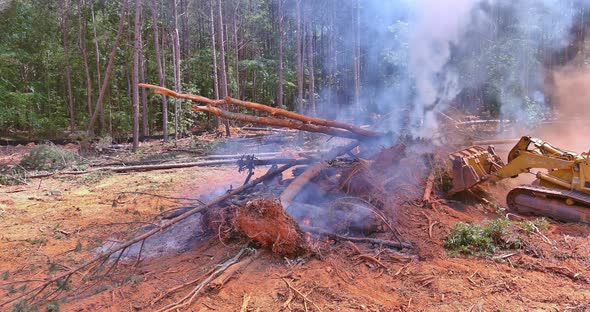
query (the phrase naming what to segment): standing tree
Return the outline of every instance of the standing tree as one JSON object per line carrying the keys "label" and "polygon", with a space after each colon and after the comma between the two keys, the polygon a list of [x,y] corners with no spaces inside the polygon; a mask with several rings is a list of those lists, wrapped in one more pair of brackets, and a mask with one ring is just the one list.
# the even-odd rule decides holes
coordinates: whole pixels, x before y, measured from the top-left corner
{"label": "standing tree", "polygon": [[311,111],[312,116],[316,116],[315,98],[314,63],[314,51],[313,46],[314,34],[312,17],[313,15],[313,2],[308,2],[309,8],[309,12],[307,20],[309,21],[307,26],[308,32],[307,36],[308,40],[307,44],[308,50],[308,60],[309,68],[308,66],[309,76],[309,104]]}
{"label": "standing tree", "polygon": [[283,56],[284,26],[284,10],[283,6],[284,4],[284,0],[278,0],[278,80],[277,103],[278,107],[283,107],[284,105],[283,101],[284,97],[284,91],[283,87],[284,83],[284,71]]}
{"label": "standing tree", "polygon": [[[217,0],[218,14],[218,26],[220,53],[220,62],[221,86],[222,96],[224,97],[228,96],[228,84],[226,68],[225,53],[224,29],[223,24],[222,5],[221,0]],[[230,137],[231,135],[229,124],[229,121],[226,119],[224,122],[226,132],[226,136]]]}
{"label": "standing tree", "polygon": [[133,152],[137,151],[138,147],[139,139],[139,85],[138,87],[139,79],[139,64],[141,44],[141,8],[142,10],[141,0],[135,0],[135,18],[134,41],[133,66],[132,80],[132,84],[131,88],[132,90],[133,106]]}
{"label": "standing tree", "polygon": [[[174,69],[175,87],[175,91],[181,93],[181,79],[180,56],[180,45],[179,40],[178,21],[177,4],[177,0],[173,0],[173,51]],[[175,139],[179,139],[179,114],[181,110],[181,102],[178,98],[174,100],[175,106],[174,105],[175,123]]]}
{"label": "standing tree", "polygon": [[62,18],[61,22],[63,39],[64,57],[64,61],[66,66],[65,71],[66,84],[67,92],[68,104],[68,108],[70,120],[70,131],[73,132],[75,131],[75,115],[74,100],[72,90],[71,74],[71,70],[69,46],[68,38],[69,24],[69,15],[70,0],[65,0],[63,4],[62,11]]}
{"label": "standing tree", "polygon": [[88,110],[88,116],[92,116],[92,82],[90,74],[87,52],[86,47],[86,41],[84,40],[85,36],[86,30],[82,21],[83,17],[82,10],[82,6],[85,5],[85,1],[83,0],[78,3],[78,24],[79,38],[78,42],[80,51],[82,56],[85,73],[86,81],[87,102]]}
{"label": "standing tree", "polygon": [[[158,75],[159,81],[160,86],[165,87],[165,79],[162,64],[159,39],[159,32],[157,10],[156,0],[152,0],[151,3],[152,24],[154,35],[154,43],[155,55],[157,66]],[[167,97],[164,95],[161,96],[162,102],[162,119],[163,137],[164,141],[168,141],[168,112]]]}
{"label": "standing tree", "polygon": [[301,114],[303,114],[303,65],[302,54],[303,50],[302,43],[302,35],[301,12],[301,0],[296,0],[296,20],[297,25],[296,36],[297,63],[297,85],[298,89],[297,106],[297,111]]}
{"label": "standing tree", "polygon": [[[89,123],[87,131],[90,136],[94,136],[94,126],[98,117],[98,113],[101,111],[103,103],[113,66],[118,47],[123,31],[128,8],[128,0],[124,0],[121,10],[120,18],[119,23],[119,27],[117,33],[107,65],[105,72],[104,78],[95,107],[94,111]],[[100,71],[99,67],[97,70]]]}

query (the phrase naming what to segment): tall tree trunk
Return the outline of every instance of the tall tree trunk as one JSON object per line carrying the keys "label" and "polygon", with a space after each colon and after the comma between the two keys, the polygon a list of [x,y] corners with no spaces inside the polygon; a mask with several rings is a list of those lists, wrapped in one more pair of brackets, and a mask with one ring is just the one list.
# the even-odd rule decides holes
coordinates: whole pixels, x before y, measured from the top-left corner
{"label": "tall tree trunk", "polygon": [[[151,11],[153,23],[154,39],[155,56],[156,58],[158,75],[160,86],[165,87],[165,78],[163,69],[160,49],[158,20],[156,0],[151,0]],[[161,96],[162,102],[162,118],[163,138],[165,142],[168,141],[168,112],[167,97],[163,95]]]}
{"label": "tall tree trunk", "polygon": [[[93,37],[95,45],[96,66],[97,80],[97,88],[100,92],[102,78],[101,80],[100,52],[98,42],[97,33],[97,29],[95,15],[94,4],[94,0],[90,0],[91,15],[92,19],[93,29]],[[100,128],[103,129],[104,127],[104,107],[101,105],[99,112],[100,112]],[[113,132],[110,129],[109,132]]]}
{"label": "tall tree trunk", "polygon": [[303,68],[302,51],[303,53],[302,44],[302,39],[301,8],[301,0],[296,0],[296,21],[297,25],[296,38],[297,60],[297,83],[298,87],[297,108],[298,113],[303,114]]}
{"label": "tall tree trunk", "polygon": [[102,84],[92,117],[90,120],[88,127],[88,134],[92,136],[94,135],[94,126],[98,117],[98,113],[101,111],[104,98],[110,77],[118,47],[120,39],[122,35],[125,23],[125,17],[127,13],[128,5],[128,0],[124,0],[121,11],[119,26],[113,47],[110,55]]}
{"label": "tall tree trunk", "polygon": [[[180,45],[179,40],[178,21],[177,4],[177,0],[173,0],[173,51],[175,86],[175,91],[181,93],[181,80],[180,57]],[[178,139],[180,134],[179,131],[179,122],[181,107],[181,102],[179,99],[175,99],[174,103],[175,103],[174,109],[175,113],[175,139]]]}
{"label": "tall tree trunk", "polygon": [[353,10],[354,30],[353,34],[354,34],[354,65],[354,116],[356,116],[357,121],[361,121],[359,119],[361,115],[360,98],[361,79],[360,76],[361,67],[360,62],[360,0],[356,0],[356,10]]}
{"label": "tall tree trunk", "polygon": [[83,0],[78,3],[78,17],[79,39],[79,47],[83,60],[84,67],[86,80],[87,104],[88,108],[88,117],[92,116],[92,82],[89,69],[88,59],[86,47],[86,42],[84,39],[86,31],[86,27],[83,26],[82,19],[82,11],[81,9],[84,4],[85,6],[85,1]]}
{"label": "tall tree trunk", "polygon": [[138,87],[140,67],[139,60],[140,62],[141,39],[141,15],[142,7],[141,0],[135,0],[135,16],[134,39],[133,68],[131,90],[132,88],[133,108],[133,152],[136,152],[138,148],[139,138],[139,86]]}
{"label": "tall tree trunk", "polygon": [[[308,51],[308,60],[309,68],[308,66],[309,76],[309,103],[312,116],[316,116],[315,97],[315,92],[314,69],[314,57],[313,52],[314,54],[313,44],[314,34],[312,22],[312,10],[310,10],[307,18],[308,22],[308,35],[307,33],[308,41],[307,45]],[[311,6],[313,3],[310,2],[309,5]]]}
{"label": "tall tree trunk", "polygon": [[[147,91],[144,87],[141,90],[142,116],[142,137],[144,138],[149,135],[149,120],[148,118],[149,114],[147,102]],[[143,33],[141,29],[140,30],[139,39],[140,43],[139,48],[140,46],[139,57],[139,82],[143,83],[147,82],[145,80],[145,65],[146,67],[145,58],[143,38]],[[141,20],[141,25],[143,25],[143,13],[142,11]]]}
{"label": "tall tree trunk", "polygon": [[[224,29],[223,24],[222,5],[221,0],[217,0],[218,16],[218,31],[219,37],[220,65],[221,83],[220,87],[221,87],[222,96],[224,97],[228,96],[228,87],[225,56],[225,52]],[[224,123],[226,132],[226,136],[230,137],[231,135],[229,124],[229,120],[224,120]]]}
{"label": "tall tree trunk", "polygon": [[[219,81],[218,74],[216,44],[215,21],[214,13],[214,9],[215,5],[214,0],[210,0],[210,28],[212,56],[213,66],[213,71],[214,93],[215,99],[219,99]],[[217,117],[217,129],[219,129],[221,125],[221,119]]]}
{"label": "tall tree trunk", "polygon": [[284,10],[283,6],[284,4],[284,0],[278,0],[278,79],[277,104],[281,109],[284,105],[283,98],[284,100],[284,88],[283,90],[284,80],[283,47],[284,35]]}
{"label": "tall tree trunk", "polygon": [[239,53],[238,30],[238,25],[237,27],[239,17],[238,14],[239,12],[240,0],[238,0],[234,11],[233,22],[233,28],[234,50],[234,67],[236,79],[236,97],[240,98],[240,85],[239,64]]}
{"label": "tall tree trunk", "polygon": [[63,5],[62,12],[62,32],[63,38],[64,56],[64,60],[66,64],[65,76],[66,80],[67,90],[68,104],[68,108],[70,120],[70,131],[73,132],[75,131],[75,112],[73,95],[72,91],[71,76],[71,70],[70,57],[68,37],[69,23],[69,12],[70,0],[65,0]]}

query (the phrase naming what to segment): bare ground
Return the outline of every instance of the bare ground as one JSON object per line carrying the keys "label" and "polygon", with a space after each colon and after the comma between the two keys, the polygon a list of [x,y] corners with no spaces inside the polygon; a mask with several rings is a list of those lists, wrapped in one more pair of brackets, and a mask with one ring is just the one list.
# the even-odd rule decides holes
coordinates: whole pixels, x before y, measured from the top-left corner
{"label": "bare ground", "polygon": [[[244,268],[219,290],[207,291],[189,307],[188,311],[296,311],[315,310],[312,301],[324,311],[590,311],[590,228],[585,225],[551,223],[544,236],[522,232],[528,247],[523,250],[500,252],[501,259],[465,256],[449,257],[441,244],[457,221],[480,222],[500,217],[493,208],[479,205],[473,198],[466,203],[441,200],[432,208],[423,208],[415,198],[385,209],[400,234],[415,246],[415,250],[402,253],[365,244],[356,244],[362,253],[378,259],[379,263],[360,257],[353,245],[342,243],[320,243],[320,255],[301,259],[280,258],[266,251]],[[23,185],[0,188],[0,299],[18,295],[22,284],[6,284],[18,280],[40,280],[51,274],[65,270],[92,256],[97,248],[108,240],[123,240],[163,211],[182,205],[185,201],[147,195],[143,193],[182,198],[196,198],[240,185],[245,176],[232,167],[185,169],[127,174],[98,174],[69,177],[50,177]],[[181,288],[157,302],[153,301],[172,288],[198,278],[237,252],[242,245],[223,245],[216,236],[200,237],[188,248],[143,260],[136,268],[132,260],[120,265],[112,278],[96,282],[89,290],[60,304],[63,311],[154,311],[185,296],[193,286]],[[509,184],[487,188],[499,203]],[[306,303],[285,281],[310,299]],[[434,224],[430,238],[428,217]],[[18,151],[9,157],[18,158]]]}

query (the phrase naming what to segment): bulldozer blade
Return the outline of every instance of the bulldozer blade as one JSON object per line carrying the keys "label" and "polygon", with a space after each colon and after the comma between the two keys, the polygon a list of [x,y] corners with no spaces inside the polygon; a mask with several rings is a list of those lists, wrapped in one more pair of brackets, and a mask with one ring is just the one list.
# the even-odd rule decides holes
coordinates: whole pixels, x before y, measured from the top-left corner
{"label": "bulldozer blade", "polygon": [[452,163],[453,179],[453,186],[449,192],[450,195],[452,195],[468,189],[488,179],[490,175],[498,169],[505,165],[496,153],[493,146],[490,146],[486,149],[480,146],[473,146],[451,154],[449,156]]}

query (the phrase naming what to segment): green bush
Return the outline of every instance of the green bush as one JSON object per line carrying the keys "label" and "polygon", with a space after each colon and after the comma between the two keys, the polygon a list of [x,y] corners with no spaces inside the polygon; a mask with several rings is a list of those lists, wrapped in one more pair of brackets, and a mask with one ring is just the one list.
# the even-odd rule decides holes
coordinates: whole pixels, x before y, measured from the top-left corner
{"label": "green bush", "polygon": [[468,224],[461,222],[457,223],[452,231],[444,242],[444,247],[449,250],[453,254],[468,254],[480,256],[486,256],[495,253],[497,249],[518,249],[522,248],[522,242],[518,236],[513,231],[513,226],[512,222],[506,219],[496,219],[483,226],[476,224]]}
{"label": "green bush", "polygon": [[63,169],[81,163],[81,159],[77,154],[51,144],[43,144],[30,151],[29,155],[25,156],[20,162],[20,166],[26,169],[33,170],[54,170]]}

